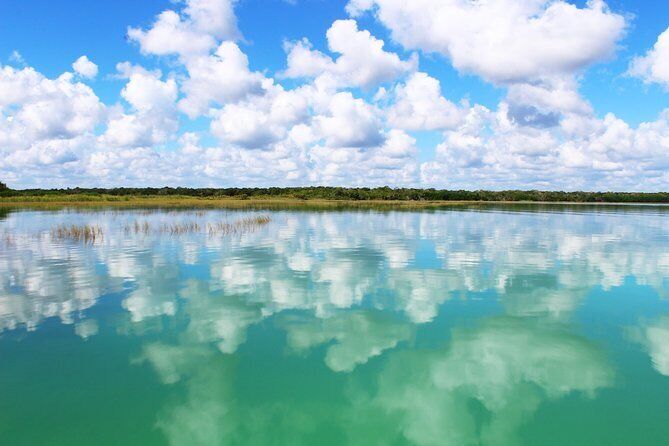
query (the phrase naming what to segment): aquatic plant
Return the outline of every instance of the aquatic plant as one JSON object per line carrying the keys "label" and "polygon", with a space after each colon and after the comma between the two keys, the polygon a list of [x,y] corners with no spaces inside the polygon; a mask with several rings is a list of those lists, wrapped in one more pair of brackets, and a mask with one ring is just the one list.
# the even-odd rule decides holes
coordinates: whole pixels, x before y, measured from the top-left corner
{"label": "aquatic plant", "polygon": [[[223,221],[203,224],[197,221],[184,221],[168,223],[153,227],[146,221],[137,220],[125,224],[122,228],[126,235],[135,234],[147,235],[152,234],[163,234],[174,236],[197,233],[204,233],[210,236],[232,234],[241,234],[251,232],[271,221],[270,217],[266,215],[247,217],[233,222],[227,222]],[[51,229],[51,237],[55,240],[66,240],[81,241],[85,243],[94,243],[103,238],[103,230],[100,226],[71,224],[73,225],[60,225]]]}
{"label": "aquatic plant", "polygon": [[200,232],[201,228],[200,224],[196,222],[180,222],[176,223],[166,224],[159,228],[159,233],[166,233],[172,235],[178,235],[190,233]]}
{"label": "aquatic plant", "polygon": [[264,216],[247,217],[232,223],[222,222],[207,225],[207,231],[210,236],[221,234],[227,234],[246,233],[255,230],[259,227],[268,224],[271,220],[270,216],[262,215]]}
{"label": "aquatic plant", "polygon": [[223,221],[202,225],[197,222],[191,221],[175,223],[162,226],[159,232],[174,235],[178,235],[192,233],[204,232],[211,236],[218,235],[235,234],[251,232],[261,226],[268,224],[271,220],[271,217],[262,215],[264,216],[246,217],[231,223]]}
{"label": "aquatic plant", "polygon": [[103,230],[99,226],[93,225],[79,225],[74,224],[70,225],[59,225],[51,230],[51,237],[55,240],[66,240],[81,241],[85,243],[94,243],[103,238]]}
{"label": "aquatic plant", "polygon": [[135,221],[131,224],[126,224],[124,227],[124,231],[126,234],[133,233],[138,234],[142,233],[143,234],[148,235],[150,231],[150,227],[149,223],[145,221],[140,223],[139,221]]}

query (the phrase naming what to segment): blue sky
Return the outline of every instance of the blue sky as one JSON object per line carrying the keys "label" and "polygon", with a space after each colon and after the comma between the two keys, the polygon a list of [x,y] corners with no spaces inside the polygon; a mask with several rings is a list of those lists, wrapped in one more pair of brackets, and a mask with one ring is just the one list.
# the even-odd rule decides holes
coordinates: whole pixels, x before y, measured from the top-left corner
{"label": "blue sky", "polygon": [[[494,49],[496,35],[488,32],[494,52],[486,52],[487,42],[471,46],[466,33],[495,28],[485,7],[528,5],[518,0],[490,0],[473,13],[465,0],[421,0],[415,3],[431,14],[392,0],[357,0],[358,12],[346,1],[302,0],[193,0],[178,2],[162,0],[99,2],[84,1],[6,0],[0,3],[0,62],[6,70],[4,88],[12,88],[27,69],[35,73],[33,90],[62,89],[63,98],[71,98],[79,84],[94,110],[78,111],[63,100],[53,103],[29,94],[0,103],[0,142],[6,142],[0,176],[15,187],[89,185],[213,185],[318,184],[506,188],[625,189],[652,190],[669,189],[664,110],[669,104],[669,80],[662,77],[665,52],[649,53],[669,24],[669,5],[655,1],[595,0],[588,2],[537,0],[534,8],[508,20],[526,20],[527,30],[500,27],[500,48]],[[225,29],[198,31],[196,36],[214,40],[205,52],[196,54],[154,46],[147,40],[161,13],[170,10],[185,28],[193,21],[188,8],[217,8],[229,5],[231,14],[221,26],[237,26],[238,34]],[[216,47],[230,41],[249,61],[245,71],[258,86],[232,93],[222,84],[219,96],[202,97],[210,82],[228,82],[194,72],[196,64],[202,70],[224,69],[226,61],[216,59]],[[550,22],[540,44],[523,44],[530,22],[550,15],[553,10],[563,13],[567,24],[575,23],[572,35],[551,39]],[[336,23],[355,23],[354,28],[337,27],[344,45],[353,36],[383,43],[382,53],[361,54],[356,45],[348,46],[340,64],[338,51],[329,51],[327,32]],[[442,32],[437,24],[431,34],[420,31],[430,14],[442,20],[462,14],[474,23],[458,33]],[[427,105],[406,94],[410,78],[427,90],[435,79],[445,102]],[[83,55],[98,67],[94,77],[75,72],[67,85],[51,85]],[[301,117],[288,122],[269,112],[275,101],[302,104]],[[95,117],[75,129],[51,123],[60,106],[77,122],[80,112]],[[306,37],[310,52],[300,68],[291,69],[287,56]],[[362,126],[352,128],[349,140],[323,129],[336,124],[348,129],[346,115]],[[428,115],[416,122],[418,109],[459,115],[432,124]],[[45,118],[26,122],[35,107],[49,114],[50,129],[44,130]],[[535,57],[536,66],[510,74],[507,65],[520,64]],[[319,53],[341,66],[326,69],[316,68]],[[185,111],[190,96],[198,95],[198,110]],[[153,91],[161,97],[131,98],[139,91]],[[643,69],[631,70],[635,58],[647,58]],[[561,163],[553,174],[547,174],[542,164]],[[136,68],[121,74],[117,65],[123,61]],[[175,171],[174,165],[189,164],[190,158],[197,167]],[[605,146],[612,140],[624,141],[625,149]],[[126,138],[130,124],[143,137]],[[397,8],[409,8],[399,18],[389,18]],[[484,64],[466,55],[480,50]],[[205,68],[206,55],[218,65]],[[488,62],[499,55],[500,67]],[[140,32],[129,39],[128,28]],[[591,37],[577,37],[595,29]],[[7,161],[14,156],[20,165]]]}

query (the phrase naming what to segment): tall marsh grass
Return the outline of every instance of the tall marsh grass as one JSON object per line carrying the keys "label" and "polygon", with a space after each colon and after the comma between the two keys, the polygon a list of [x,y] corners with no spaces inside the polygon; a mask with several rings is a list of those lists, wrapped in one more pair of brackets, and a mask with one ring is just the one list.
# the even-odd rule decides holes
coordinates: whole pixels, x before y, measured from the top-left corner
{"label": "tall marsh grass", "polygon": [[134,233],[135,234],[143,234],[148,235],[150,232],[150,227],[147,221],[140,223],[139,221],[135,221],[131,224],[126,224],[123,229],[126,234]]}
{"label": "tall marsh grass", "polygon": [[257,216],[251,217],[244,218],[232,223],[220,222],[213,224],[207,224],[207,231],[210,236],[221,234],[234,234],[251,232],[262,226],[268,224],[272,219],[268,216]]}
{"label": "tall marsh grass", "polygon": [[[150,235],[154,234],[174,236],[179,236],[189,234],[202,233],[211,236],[250,233],[271,222],[271,217],[264,215],[259,216],[246,217],[233,222],[224,222],[226,221],[202,223],[195,221],[184,221],[164,224],[153,226],[147,221],[136,220],[123,225],[122,230],[127,235]],[[51,236],[53,240],[67,240],[83,242],[88,244],[103,240],[104,232],[102,228],[96,225],[73,225],[59,225],[51,229]]]}
{"label": "tall marsh grass", "polygon": [[253,231],[264,225],[268,224],[271,220],[269,216],[258,216],[254,217],[246,217],[231,223],[222,221],[218,222],[201,224],[195,221],[188,221],[175,223],[165,224],[157,228],[158,233],[178,236],[184,234],[201,233],[205,233],[211,236],[220,235],[248,233]]}
{"label": "tall marsh grass", "polygon": [[94,243],[103,239],[103,229],[96,225],[79,225],[74,224],[70,225],[61,225],[57,226],[51,230],[51,237],[55,240],[67,240],[78,241],[86,243]]}

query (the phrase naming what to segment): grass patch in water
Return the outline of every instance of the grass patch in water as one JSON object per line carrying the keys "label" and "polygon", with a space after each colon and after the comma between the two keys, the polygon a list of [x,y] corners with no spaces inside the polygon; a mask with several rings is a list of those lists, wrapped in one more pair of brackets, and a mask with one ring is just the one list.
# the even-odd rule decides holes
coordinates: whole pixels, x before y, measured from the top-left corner
{"label": "grass patch in water", "polygon": [[51,237],[55,240],[70,240],[83,242],[87,244],[90,243],[92,244],[103,239],[103,229],[96,225],[79,225],[73,224],[71,225],[61,225],[57,226],[51,230]]}
{"label": "grass patch in water", "polygon": [[[146,221],[136,221],[126,224],[122,228],[125,235],[136,234],[148,235],[153,234],[166,234],[172,236],[177,236],[196,233],[204,233],[210,236],[249,233],[271,222],[271,217],[264,215],[251,217],[246,217],[231,223],[227,222],[203,223],[191,221],[168,223],[153,227]],[[100,226],[86,224],[82,225],[73,224],[69,225],[59,225],[51,229],[50,233],[53,240],[61,241],[66,240],[81,242],[91,244],[104,239],[104,231]],[[8,244],[12,234],[4,233]]]}

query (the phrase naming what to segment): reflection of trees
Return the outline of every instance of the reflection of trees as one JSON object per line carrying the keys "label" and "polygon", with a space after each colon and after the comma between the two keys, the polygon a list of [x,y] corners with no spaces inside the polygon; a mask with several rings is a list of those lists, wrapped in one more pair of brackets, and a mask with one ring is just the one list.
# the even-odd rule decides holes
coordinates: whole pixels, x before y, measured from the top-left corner
{"label": "reflection of trees", "polygon": [[2,206],[0,206],[0,221],[1,221],[7,218],[12,211],[12,210],[13,209]]}

